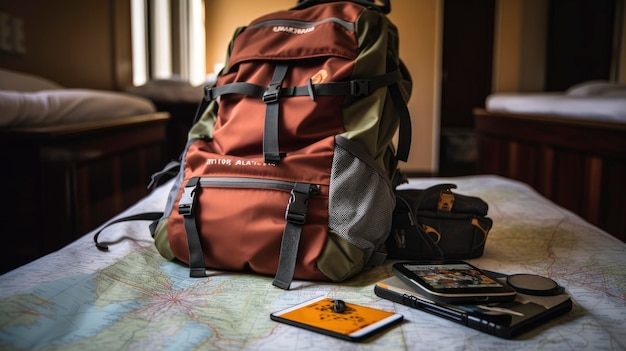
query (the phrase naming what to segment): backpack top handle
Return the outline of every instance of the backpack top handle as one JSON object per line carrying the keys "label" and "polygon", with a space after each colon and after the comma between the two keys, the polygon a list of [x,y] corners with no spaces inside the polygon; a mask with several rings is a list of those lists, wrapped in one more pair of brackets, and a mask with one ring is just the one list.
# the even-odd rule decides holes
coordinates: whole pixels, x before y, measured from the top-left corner
{"label": "backpack top handle", "polygon": [[[349,1],[360,4],[367,7],[371,7],[378,8],[382,13],[386,14],[390,13],[391,9],[390,0],[349,0]],[[342,0],[298,0],[296,6],[292,9],[303,9],[315,5],[323,3],[337,2]],[[383,4],[381,5],[376,5],[377,1]]]}

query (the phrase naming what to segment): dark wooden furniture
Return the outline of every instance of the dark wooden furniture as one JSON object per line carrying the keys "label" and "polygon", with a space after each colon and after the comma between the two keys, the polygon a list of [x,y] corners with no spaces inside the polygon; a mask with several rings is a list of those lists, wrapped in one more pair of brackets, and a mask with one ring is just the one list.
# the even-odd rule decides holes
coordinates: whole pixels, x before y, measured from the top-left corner
{"label": "dark wooden furniture", "polygon": [[626,242],[626,123],[597,121],[553,116],[529,115],[489,112],[483,109],[474,109],[479,153],[478,172],[500,175],[525,182],[556,203],[576,213],[588,221]]}
{"label": "dark wooden furniture", "polygon": [[146,187],[152,174],[165,164],[166,128],[169,115],[162,112],[120,119],[50,127],[4,130],[0,131],[0,154],[2,161],[1,183],[3,188],[3,209],[0,213],[0,220],[5,248],[0,269],[3,272],[58,249],[98,226],[148,194]]}

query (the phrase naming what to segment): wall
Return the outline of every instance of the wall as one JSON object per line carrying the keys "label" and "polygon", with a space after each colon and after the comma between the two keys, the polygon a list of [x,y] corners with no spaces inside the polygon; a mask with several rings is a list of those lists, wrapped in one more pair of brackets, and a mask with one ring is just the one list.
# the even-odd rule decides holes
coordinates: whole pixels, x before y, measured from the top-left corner
{"label": "wall", "polygon": [[547,19],[547,0],[498,0],[496,4],[494,50],[494,61],[492,88],[494,92],[514,91],[521,92],[542,91],[544,87],[545,73],[545,55]]}
{"label": "wall", "polygon": [[409,105],[412,118],[412,141],[411,152],[408,162],[400,167],[407,172],[430,173],[437,171],[439,135],[439,106],[441,83],[442,22],[443,14],[443,0],[437,0],[433,1],[397,0],[392,2],[392,11],[389,18],[398,26],[400,41],[400,55],[403,59],[413,78],[413,90]]}
{"label": "wall", "polygon": [[68,87],[111,89],[128,84],[130,75],[130,55],[129,4],[127,0],[66,0],[60,1],[38,0],[1,0],[0,5],[0,12],[22,20],[24,54],[0,51],[0,67],[13,70],[26,72],[42,76]]}
{"label": "wall", "polygon": [[[409,106],[413,123],[413,141],[409,163],[400,166],[403,170],[412,172],[429,173],[435,169],[437,150],[433,148],[436,143],[435,135],[438,135],[438,113],[437,109],[439,96],[440,52],[441,0],[393,0],[390,18],[398,27],[400,39],[400,54],[412,76],[414,84]],[[276,0],[271,2],[254,0],[237,0],[238,12],[232,11],[232,0],[211,0],[206,2],[207,36],[207,72],[213,71],[214,64],[224,62],[226,49],[234,31],[239,26],[245,25],[255,18],[263,14],[292,7],[296,4],[296,0]]]}
{"label": "wall", "polygon": [[[544,0],[497,0],[496,7],[494,57],[494,72],[492,85],[494,92],[535,92],[544,90],[546,62],[547,28],[548,2]],[[617,0],[617,16],[621,21],[621,26],[616,31],[616,44],[619,48],[616,53],[615,60],[616,71],[613,75],[615,81],[626,84],[626,7],[623,0]]]}

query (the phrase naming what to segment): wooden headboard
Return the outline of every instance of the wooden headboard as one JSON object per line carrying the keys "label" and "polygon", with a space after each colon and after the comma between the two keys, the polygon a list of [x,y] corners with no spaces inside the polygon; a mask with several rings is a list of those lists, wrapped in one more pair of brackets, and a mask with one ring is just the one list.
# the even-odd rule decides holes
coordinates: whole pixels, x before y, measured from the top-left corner
{"label": "wooden headboard", "polygon": [[543,115],[531,115],[491,112],[480,108],[474,110],[475,122],[479,151],[478,172],[488,174],[496,174],[522,181],[532,186],[543,195],[560,205],[576,213],[588,221],[626,242],[626,123],[600,121]]}

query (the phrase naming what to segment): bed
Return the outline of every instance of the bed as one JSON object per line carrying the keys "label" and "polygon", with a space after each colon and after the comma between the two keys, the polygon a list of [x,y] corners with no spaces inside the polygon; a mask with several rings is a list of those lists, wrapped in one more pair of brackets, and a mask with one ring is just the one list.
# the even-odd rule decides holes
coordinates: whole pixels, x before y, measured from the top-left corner
{"label": "bed", "polygon": [[496,174],[526,182],[552,201],[573,211],[588,221],[626,242],[626,218],[623,214],[626,206],[626,188],[622,185],[626,176],[626,85],[601,81],[591,81],[576,85],[561,93],[500,93],[489,95],[483,108],[476,108],[474,112],[479,154],[477,172],[481,174]]}
{"label": "bed", "polygon": [[0,214],[3,231],[8,249],[0,264],[0,273],[60,248],[131,205],[148,193],[144,181],[164,163],[168,114],[158,112],[150,100],[121,92],[87,89],[70,89],[36,75],[0,69],[0,154],[3,164],[0,181],[4,185],[3,198],[9,199]]}
{"label": "bed", "polygon": [[[272,286],[272,277],[241,273],[213,272],[205,279],[190,279],[187,267],[164,259],[156,252],[145,221],[123,222],[110,227],[101,234],[101,240],[113,242],[108,253],[94,248],[92,231],[60,250],[0,276],[0,349],[125,350],[202,349],[249,350],[415,350],[419,349],[456,350],[623,350],[626,346],[626,244],[544,197],[524,183],[493,175],[449,178],[414,178],[404,187],[422,188],[439,183],[450,182],[457,184],[459,193],[480,196],[489,204],[489,215],[494,222],[482,257],[468,261],[480,267],[504,273],[535,273],[551,277],[564,286],[573,298],[574,306],[571,312],[513,340],[501,339],[377,297],[372,290],[376,282],[392,275],[390,261],[341,284],[295,281],[289,292]],[[404,322],[379,336],[361,343],[351,343],[270,321],[271,312],[318,296],[326,296],[400,312],[406,317]],[[163,210],[171,183],[166,183],[117,216]]]}

